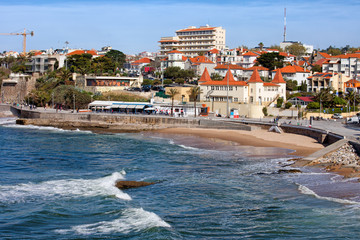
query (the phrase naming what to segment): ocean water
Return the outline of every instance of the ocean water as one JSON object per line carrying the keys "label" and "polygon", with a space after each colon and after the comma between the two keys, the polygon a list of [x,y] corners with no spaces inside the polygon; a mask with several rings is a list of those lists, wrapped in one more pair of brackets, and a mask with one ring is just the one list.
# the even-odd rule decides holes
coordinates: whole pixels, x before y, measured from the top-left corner
{"label": "ocean water", "polygon": [[[360,184],[354,179],[345,179],[318,169],[304,169],[302,174],[277,174],[278,169],[287,168],[290,151],[286,149],[250,147],[213,139],[203,139],[191,136],[164,135],[152,133],[134,134],[95,134],[84,131],[69,131],[50,127],[16,126],[13,119],[0,119],[0,239],[345,239],[358,239],[360,235]],[[121,180],[156,181],[155,185],[122,191],[114,187],[115,181]]]}

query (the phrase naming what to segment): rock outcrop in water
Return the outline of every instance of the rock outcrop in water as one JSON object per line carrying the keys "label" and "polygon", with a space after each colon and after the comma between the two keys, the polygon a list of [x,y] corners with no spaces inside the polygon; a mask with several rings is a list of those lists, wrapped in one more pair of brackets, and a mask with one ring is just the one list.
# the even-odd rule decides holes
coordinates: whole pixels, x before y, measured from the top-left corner
{"label": "rock outcrop in water", "polygon": [[127,189],[141,187],[147,186],[155,184],[155,182],[150,182],[134,181],[117,181],[115,185],[116,187],[122,190]]}

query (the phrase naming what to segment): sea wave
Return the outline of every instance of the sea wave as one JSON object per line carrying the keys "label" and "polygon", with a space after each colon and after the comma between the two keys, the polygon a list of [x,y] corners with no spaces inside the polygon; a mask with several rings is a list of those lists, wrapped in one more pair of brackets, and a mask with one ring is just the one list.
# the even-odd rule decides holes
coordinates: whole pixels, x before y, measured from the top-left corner
{"label": "sea wave", "polygon": [[45,199],[61,198],[78,196],[89,197],[101,195],[106,196],[113,196],[125,200],[131,200],[131,197],[127,194],[118,189],[115,185],[116,181],[124,179],[125,171],[121,172],[116,172],[108,176],[102,178],[90,180],[88,179],[73,179],[55,180],[38,183],[27,183],[19,184],[14,186],[0,185],[0,202],[8,202],[12,203],[21,202],[32,201],[40,198]]}
{"label": "sea wave", "polygon": [[0,125],[7,125],[11,124],[12,125],[16,123],[16,118],[11,117],[11,118],[9,117],[7,118],[0,118]]}
{"label": "sea wave", "polygon": [[55,230],[55,232],[62,234],[76,233],[77,234],[84,235],[105,234],[118,233],[122,233],[126,234],[132,232],[136,232],[147,229],[155,227],[163,227],[170,228],[171,226],[154,213],[146,211],[141,208],[129,208],[124,210],[122,216],[116,220],[110,221],[104,221],[96,223],[91,224],[87,224],[74,226],[69,229],[65,229]]}
{"label": "sea wave", "polygon": [[307,187],[303,185],[298,184],[299,187],[298,188],[299,190],[302,194],[311,195],[319,199],[324,200],[335,202],[343,204],[360,205],[360,202],[352,201],[350,200],[337,198],[329,197],[320,196],[313,191]]}
{"label": "sea wave", "polygon": [[58,132],[75,132],[88,133],[92,133],[91,131],[87,131],[78,129],[72,130],[67,130],[59,128],[48,126],[44,126],[26,125],[20,125],[12,123],[12,124],[3,125],[5,126],[3,127],[15,128],[35,130],[53,131]]}

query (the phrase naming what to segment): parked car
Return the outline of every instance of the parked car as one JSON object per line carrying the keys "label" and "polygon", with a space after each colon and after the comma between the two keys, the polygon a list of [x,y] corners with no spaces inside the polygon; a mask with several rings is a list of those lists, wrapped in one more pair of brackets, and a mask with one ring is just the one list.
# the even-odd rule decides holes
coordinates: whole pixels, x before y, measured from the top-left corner
{"label": "parked car", "polygon": [[332,116],[333,119],[343,119],[343,116],[339,113],[334,113]]}
{"label": "parked car", "polygon": [[347,118],[347,123],[359,123],[359,118],[356,116],[352,116],[354,117]]}
{"label": "parked car", "polygon": [[149,92],[151,90],[151,86],[149,85],[146,85],[142,86],[142,91],[147,92]]}

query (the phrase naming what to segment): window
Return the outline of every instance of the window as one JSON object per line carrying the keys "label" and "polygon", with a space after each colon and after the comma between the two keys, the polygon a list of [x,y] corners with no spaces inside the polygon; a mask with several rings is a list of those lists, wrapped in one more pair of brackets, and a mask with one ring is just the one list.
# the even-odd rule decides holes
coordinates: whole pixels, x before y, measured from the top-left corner
{"label": "window", "polygon": [[234,98],[234,102],[238,102],[238,98]]}

